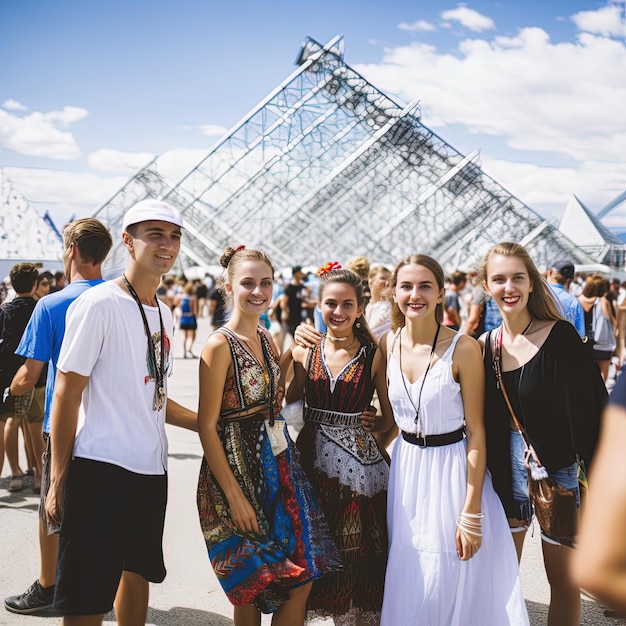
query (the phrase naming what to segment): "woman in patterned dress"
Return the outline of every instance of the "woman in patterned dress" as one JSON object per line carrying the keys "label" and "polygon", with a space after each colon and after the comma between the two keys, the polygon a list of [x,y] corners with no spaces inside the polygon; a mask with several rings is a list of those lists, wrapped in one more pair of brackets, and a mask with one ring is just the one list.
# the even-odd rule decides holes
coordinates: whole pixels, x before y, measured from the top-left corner
{"label": "woman in patterned dress", "polygon": [[363,428],[373,426],[369,417],[361,414],[368,409],[376,387],[383,414],[389,423],[393,419],[387,396],[384,361],[363,318],[364,301],[361,277],[333,262],[321,269],[318,302],[328,332],[311,348],[294,346],[291,353],[294,364],[294,378],[288,393],[288,402],[304,396],[304,426],[297,439],[302,465],[310,480],[324,512],[343,563],[343,571],[330,574],[314,582],[307,606],[309,619],[330,617],[338,624],[379,624],[382,603],[387,552],[386,501],[389,467],[373,435]]}
{"label": "woman in patterned dress", "polygon": [[268,332],[259,325],[259,318],[271,301],[274,271],[269,259],[262,251],[227,248],[221,260],[228,274],[224,292],[233,299],[233,311],[229,322],[210,336],[203,350],[200,365],[199,432],[204,451],[197,496],[200,521],[210,558],[216,574],[234,608],[235,626],[259,626],[261,612],[273,613],[272,626],[296,626],[304,623],[306,602],[313,580],[341,566],[340,560],[313,492],[297,460],[297,453],[279,413],[280,402],[278,352]]}

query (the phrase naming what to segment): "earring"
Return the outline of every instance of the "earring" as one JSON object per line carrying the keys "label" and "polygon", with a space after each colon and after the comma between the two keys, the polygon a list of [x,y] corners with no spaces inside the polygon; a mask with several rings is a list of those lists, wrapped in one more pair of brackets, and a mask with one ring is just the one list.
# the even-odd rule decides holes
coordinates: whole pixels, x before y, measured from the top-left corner
{"label": "earring", "polygon": [[359,321],[357,321],[355,325],[356,328],[359,329],[361,328],[361,322]]}

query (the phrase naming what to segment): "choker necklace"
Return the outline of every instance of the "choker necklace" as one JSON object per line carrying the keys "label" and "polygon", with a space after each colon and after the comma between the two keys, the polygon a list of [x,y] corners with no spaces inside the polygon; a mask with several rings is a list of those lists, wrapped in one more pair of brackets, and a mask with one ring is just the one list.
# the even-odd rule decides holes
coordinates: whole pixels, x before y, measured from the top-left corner
{"label": "choker necklace", "polygon": [[327,337],[331,342],[336,343],[344,342],[351,338],[349,337],[351,336],[341,337],[331,337],[331,336],[327,334]]}

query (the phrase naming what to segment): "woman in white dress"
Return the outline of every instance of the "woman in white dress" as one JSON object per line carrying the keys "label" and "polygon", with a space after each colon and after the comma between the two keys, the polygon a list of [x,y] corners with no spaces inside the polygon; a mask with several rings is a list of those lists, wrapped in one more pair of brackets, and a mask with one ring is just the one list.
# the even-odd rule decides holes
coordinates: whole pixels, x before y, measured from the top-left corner
{"label": "woman in white dress", "polygon": [[522,593],[515,550],[504,512],[486,471],[486,457],[483,411],[484,372],[480,347],[474,339],[458,334],[442,325],[442,302],[445,296],[443,271],[437,262],[425,255],[413,255],[402,260],[390,277],[394,298],[392,318],[393,330],[381,342],[388,361],[389,396],[395,420],[401,430],[393,451],[388,497],[388,524],[390,547],[381,622],[383,626],[413,625],[432,626],[463,625],[497,626],[529,624]]}

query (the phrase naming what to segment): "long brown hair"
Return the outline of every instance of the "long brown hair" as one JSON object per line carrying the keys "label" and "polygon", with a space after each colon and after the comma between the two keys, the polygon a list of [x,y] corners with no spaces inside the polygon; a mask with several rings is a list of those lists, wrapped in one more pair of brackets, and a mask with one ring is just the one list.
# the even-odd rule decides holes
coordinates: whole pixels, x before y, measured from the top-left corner
{"label": "long brown hair", "polygon": [[[363,280],[355,271],[345,268],[341,268],[328,271],[321,276],[318,291],[318,304],[321,305],[323,298],[323,293],[327,285],[334,283],[341,283],[351,286],[355,291],[358,307],[364,307],[365,299]],[[353,329],[354,334],[362,344],[366,344],[377,343],[370,331],[363,314],[362,314],[354,320]]]}
{"label": "long brown hair", "polygon": [[[390,278],[390,291],[392,295],[395,295],[398,273],[401,268],[412,264],[421,266],[431,271],[435,277],[437,284],[439,290],[444,289],[444,273],[442,268],[436,260],[426,255],[420,254],[413,254],[402,259],[393,271]],[[405,326],[406,322],[405,317],[394,298],[392,302],[391,317],[392,330],[394,331]],[[435,311],[435,318],[438,323],[443,322],[443,303],[437,303]]]}
{"label": "long brown hair", "polygon": [[563,318],[559,311],[554,297],[544,277],[538,270],[528,252],[521,244],[510,242],[501,242],[490,249],[481,262],[478,268],[478,277],[482,282],[483,288],[487,290],[488,278],[488,265],[492,258],[497,255],[508,257],[520,258],[524,264],[533,288],[528,297],[528,310],[532,317],[541,320],[562,320]]}

